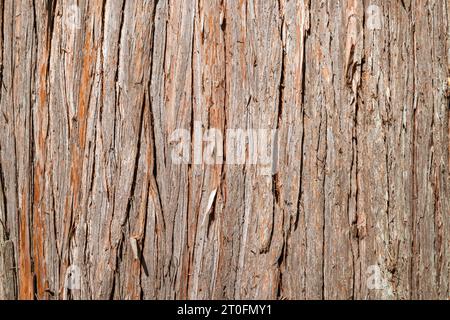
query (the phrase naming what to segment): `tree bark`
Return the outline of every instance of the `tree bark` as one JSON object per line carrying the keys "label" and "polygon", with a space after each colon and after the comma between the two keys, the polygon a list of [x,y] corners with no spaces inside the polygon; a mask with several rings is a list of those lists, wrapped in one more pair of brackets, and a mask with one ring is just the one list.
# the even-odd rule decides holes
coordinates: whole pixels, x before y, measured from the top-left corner
{"label": "tree bark", "polygon": [[[450,78],[449,4],[448,0],[357,0],[263,0],[0,0],[0,299],[447,299],[450,295]],[[275,162],[272,174],[261,174],[261,164],[228,164],[226,147],[222,163],[195,163],[196,127],[222,132],[226,146],[228,129],[276,129]],[[174,163],[171,136],[176,129],[187,129],[192,138],[190,163]],[[79,277],[79,285],[67,286],[70,269]]]}

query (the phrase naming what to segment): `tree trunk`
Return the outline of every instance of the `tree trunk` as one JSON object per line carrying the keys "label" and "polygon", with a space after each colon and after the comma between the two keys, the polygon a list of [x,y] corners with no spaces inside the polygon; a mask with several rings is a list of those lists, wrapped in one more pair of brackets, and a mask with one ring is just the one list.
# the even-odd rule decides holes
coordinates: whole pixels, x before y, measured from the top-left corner
{"label": "tree trunk", "polygon": [[[0,299],[447,299],[450,295],[450,225],[449,26],[450,7],[447,0],[358,1],[266,0],[0,0]],[[264,144],[254,133],[272,134],[269,163],[251,160],[251,143]],[[244,146],[245,163],[230,160],[238,146],[231,144],[230,129],[241,129],[246,136]],[[187,146],[171,139],[176,131],[187,132],[189,157],[176,162],[177,149]],[[207,162],[208,131],[219,140]]]}

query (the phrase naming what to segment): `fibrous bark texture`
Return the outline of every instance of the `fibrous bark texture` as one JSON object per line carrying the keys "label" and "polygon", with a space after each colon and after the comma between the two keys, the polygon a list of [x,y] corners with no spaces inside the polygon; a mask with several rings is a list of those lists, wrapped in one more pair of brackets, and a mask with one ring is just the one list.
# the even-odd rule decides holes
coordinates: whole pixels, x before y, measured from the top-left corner
{"label": "fibrous bark texture", "polygon": [[[448,0],[26,0],[0,0],[0,299],[447,299],[450,295],[450,229],[449,24],[450,6]],[[189,161],[177,164],[171,134],[179,128],[189,132],[191,159],[198,159],[198,128],[222,133],[224,146],[230,141],[226,133],[230,129],[276,131],[276,145],[270,174],[261,174],[259,162],[227,163],[230,148],[223,148],[223,162]],[[206,141],[200,141],[201,152]]]}

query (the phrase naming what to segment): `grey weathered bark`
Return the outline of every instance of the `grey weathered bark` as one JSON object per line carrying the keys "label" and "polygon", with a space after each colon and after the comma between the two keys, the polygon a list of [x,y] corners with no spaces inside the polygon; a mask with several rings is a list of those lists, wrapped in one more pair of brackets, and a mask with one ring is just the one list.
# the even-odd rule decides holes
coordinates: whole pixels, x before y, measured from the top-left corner
{"label": "grey weathered bark", "polygon": [[[450,175],[449,76],[450,60],[449,23],[450,7],[447,0],[346,0],[342,1],[280,0],[78,0],[0,0],[0,298],[7,299],[140,299],[216,298],[305,299],[447,299],[450,295]],[[270,176],[258,174],[259,165],[177,164],[172,161],[171,132],[182,127],[193,133],[196,122],[217,130],[261,128],[278,130],[277,172]],[[71,265],[82,274],[79,289],[64,284]],[[374,265],[386,281],[370,284]]]}

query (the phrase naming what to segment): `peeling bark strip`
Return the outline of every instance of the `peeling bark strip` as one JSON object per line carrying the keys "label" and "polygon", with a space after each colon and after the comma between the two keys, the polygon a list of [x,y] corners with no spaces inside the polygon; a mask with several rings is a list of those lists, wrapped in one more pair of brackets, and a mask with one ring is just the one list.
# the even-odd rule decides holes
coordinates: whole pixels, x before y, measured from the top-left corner
{"label": "peeling bark strip", "polygon": [[[0,299],[186,299],[447,299],[450,295],[450,117],[448,80],[450,76],[449,5],[447,0],[357,1],[265,0],[102,0],[0,0]],[[211,165],[203,161],[181,164],[173,163],[171,134],[177,129],[190,130],[192,144],[208,148],[194,132],[197,123],[204,130],[215,129],[225,137],[222,150],[227,150],[226,129],[277,131],[274,176],[259,174],[261,166],[252,164],[228,165],[226,151],[221,162]],[[198,150],[191,148],[191,160],[198,156]]]}

